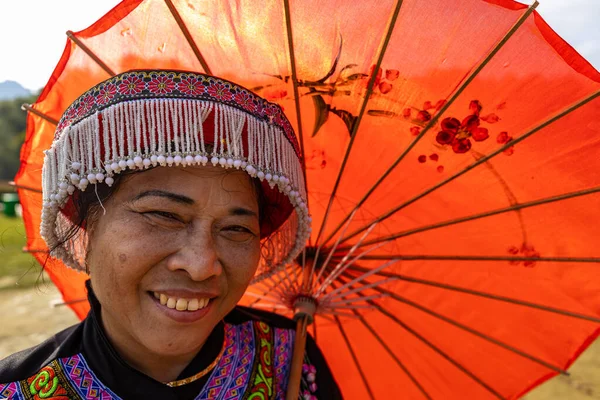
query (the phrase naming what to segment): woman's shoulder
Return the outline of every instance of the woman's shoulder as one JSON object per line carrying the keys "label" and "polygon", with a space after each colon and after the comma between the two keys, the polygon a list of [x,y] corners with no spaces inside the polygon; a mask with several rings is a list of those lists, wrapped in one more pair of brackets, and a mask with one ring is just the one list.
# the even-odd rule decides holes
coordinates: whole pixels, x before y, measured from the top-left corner
{"label": "woman's shoulder", "polygon": [[31,348],[16,353],[0,360],[0,387],[6,384],[23,380],[35,375],[48,364],[57,359],[74,355],[80,352],[82,331],[82,322],[64,330],[56,334],[40,344]]}

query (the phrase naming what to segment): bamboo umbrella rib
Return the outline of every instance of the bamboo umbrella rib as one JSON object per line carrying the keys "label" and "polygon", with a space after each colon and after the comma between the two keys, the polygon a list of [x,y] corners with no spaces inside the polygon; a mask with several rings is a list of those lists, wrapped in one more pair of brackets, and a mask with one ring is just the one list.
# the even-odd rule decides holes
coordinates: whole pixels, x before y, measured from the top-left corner
{"label": "bamboo umbrella rib", "polygon": [[373,223],[378,223],[383,221],[390,217],[397,212],[420,199],[451,182],[461,176],[493,158],[499,154],[503,153],[506,149],[519,143],[539,131],[586,104],[591,101],[600,96],[599,90],[578,102],[570,106],[526,133],[504,145],[486,156],[479,159],[451,176],[387,212],[370,223],[359,228],[344,238],[340,243],[343,243],[367,229]]}
{"label": "bamboo umbrella rib", "polygon": [[377,310],[391,319],[405,330],[410,333],[433,350],[440,356],[445,359],[480,385],[493,395],[499,399],[504,400],[505,398],[471,371],[431,342],[426,338],[410,327],[395,315],[373,301],[369,300],[367,302],[373,305]]}
{"label": "bamboo umbrella rib", "polygon": [[526,257],[504,256],[478,256],[456,255],[409,255],[391,254],[389,255],[384,255],[364,256],[362,260],[391,260],[414,261],[429,261],[433,260],[440,261],[502,261],[519,262],[523,261],[546,262],[565,262],[588,263],[600,263],[600,258],[594,257]]}
{"label": "bamboo umbrella rib", "polygon": [[374,399],[374,395],[362,368],[359,362],[355,352],[343,327],[339,319],[336,315],[334,318],[337,325],[340,331],[353,360],[354,363],[359,373],[367,391],[371,399]]}
{"label": "bamboo umbrella rib", "polygon": [[[394,277],[403,281],[430,286],[472,295],[513,304],[532,308],[579,319],[590,321],[596,323],[600,323],[600,318],[593,316],[586,315],[530,302],[493,294],[483,292],[433,281],[416,278],[390,272],[380,271],[378,275],[386,277]],[[359,271],[360,272],[368,271],[369,269],[357,266],[353,266],[348,269]]]}
{"label": "bamboo umbrella rib", "polygon": [[[357,132],[374,89],[377,73],[380,68],[394,30],[399,13],[404,0],[397,0],[394,10],[391,15],[381,47],[373,71],[369,80],[362,104],[359,113],[350,133],[350,140],[345,152],[343,160],[331,193],[329,199],[321,225],[314,244],[318,245],[328,219],[329,213],[333,204],[345,167],[352,149]],[[346,222],[344,220],[339,226]],[[329,237],[325,242],[329,241]],[[336,231],[340,229],[338,227]]]}
{"label": "bamboo umbrella rib", "polygon": [[[298,88],[298,83],[295,53],[294,49],[291,16],[289,2],[289,0],[283,0],[285,17],[288,48],[290,58],[291,70],[291,77],[293,86],[295,107],[296,111],[298,128],[298,132],[303,168],[302,167],[305,189],[305,191],[308,195],[308,186],[305,162],[305,153],[303,135],[303,130],[301,113],[300,100]],[[307,207],[309,200],[307,195]]]}
{"label": "bamboo umbrella rib", "polygon": [[72,31],[67,31],[66,34],[71,41],[72,41],[88,55],[92,60],[110,76],[115,76],[115,74],[96,54],[80,40],[76,37]]}
{"label": "bamboo umbrella rib", "polygon": [[212,72],[191,35],[181,16],[174,5],[171,0],[164,0],[176,22],[199,62],[204,70],[206,74],[213,75]]}
{"label": "bamboo umbrella rib", "polygon": [[8,184],[13,187],[20,190],[24,190],[33,192],[38,193],[42,193],[42,190],[28,186],[21,185],[17,184],[13,181],[10,181]]}
{"label": "bamboo umbrella rib", "polygon": [[[594,194],[600,192],[600,186],[592,188],[560,195],[549,197],[507,207],[459,218],[429,225],[424,226],[417,228],[400,232],[363,242],[359,247],[385,242],[427,231],[455,225],[462,223],[497,215],[504,213],[552,203],[566,200],[586,195]],[[342,251],[349,250],[352,246],[342,246],[337,250]]]}
{"label": "bamboo umbrella rib", "polygon": [[[353,313],[370,332],[376,339],[384,349],[401,369],[408,377],[424,396],[427,400],[432,400],[430,396],[424,388],[413,375],[404,364],[396,355],[387,344],[376,331],[364,318],[361,314],[354,310]],[[334,289],[338,288],[335,282],[331,284]]]}
{"label": "bamboo umbrella rib", "polygon": [[504,342],[487,335],[475,329],[469,327],[455,320],[440,314],[428,308],[396,294],[383,288],[376,287],[374,290],[387,295],[391,298],[397,301],[408,305],[432,316],[456,327],[472,334],[513,353],[530,360],[561,374],[568,376],[568,372],[561,368],[553,365],[526,352],[518,349]]}
{"label": "bamboo umbrella rib", "polygon": [[416,386],[426,399],[431,400],[433,399],[431,397],[423,387],[416,379],[408,369],[402,362],[393,352],[381,337],[371,325],[356,311],[354,311],[363,325],[365,326],[397,364],[409,378],[413,383]]}
{"label": "bamboo umbrella rib", "polygon": [[54,125],[58,125],[58,121],[42,112],[33,108],[31,104],[30,104],[24,103],[26,104],[22,104],[21,109],[31,113],[49,122]]}
{"label": "bamboo umbrella rib", "polygon": [[[326,267],[334,254],[340,241],[342,238],[346,230],[349,226],[355,215],[354,211],[350,216],[347,223],[343,228],[342,234],[338,238],[334,245],[331,249],[326,259],[322,264],[322,267],[317,276],[316,281],[320,281],[319,280],[324,272]],[[319,259],[319,255],[323,245],[318,245],[312,265],[308,284],[309,288],[312,284],[313,278],[315,271],[316,265]]]}
{"label": "bamboo umbrella rib", "polygon": [[[536,0],[517,21],[500,41],[496,45],[486,57],[469,75],[460,85],[447,101],[433,117],[414,140],[410,144],[394,162],[382,175],[354,207],[353,211],[361,207],[376,189],[387,177],[414,147],[425,135],[428,131],[436,125],[438,120],[471,83],[475,78],[518,30],[527,19],[533,12],[539,3]],[[344,218],[323,242],[328,243],[331,239],[339,230],[341,225],[346,222]]]}
{"label": "bamboo umbrella rib", "polygon": [[380,287],[373,287],[373,290],[385,295],[397,301],[408,305],[430,315],[464,331],[468,332],[495,345],[499,346],[506,350],[539,364],[545,367],[567,376],[570,374],[560,367],[553,365],[543,360],[502,341],[494,338],[473,328],[465,325],[453,319],[438,313],[422,305],[412,301],[395,293]]}

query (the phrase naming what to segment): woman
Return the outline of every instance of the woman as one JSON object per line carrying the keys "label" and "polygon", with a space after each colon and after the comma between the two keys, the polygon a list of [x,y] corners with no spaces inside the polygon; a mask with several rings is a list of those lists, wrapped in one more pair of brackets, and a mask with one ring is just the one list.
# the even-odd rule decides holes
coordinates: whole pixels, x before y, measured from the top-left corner
{"label": "woman", "polygon": [[[67,109],[59,123],[52,148],[46,152],[43,174],[44,202],[41,233],[55,257],[59,257],[70,267],[89,272],[88,291],[91,312],[83,322],[62,332],[38,346],[0,361],[0,396],[17,399],[44,398],[97,398],[106,399],[285,398],[296,323],[277,315],[236,306],[249,284],[295,259],[311,231],[298,146],[290,124],[279,107],[230,82],[202,74],[168,71],[133,71],[113,77],[86,92]],[[315,342],[308,338],[300,396],[304,398],[340,398],[339,390]]]}

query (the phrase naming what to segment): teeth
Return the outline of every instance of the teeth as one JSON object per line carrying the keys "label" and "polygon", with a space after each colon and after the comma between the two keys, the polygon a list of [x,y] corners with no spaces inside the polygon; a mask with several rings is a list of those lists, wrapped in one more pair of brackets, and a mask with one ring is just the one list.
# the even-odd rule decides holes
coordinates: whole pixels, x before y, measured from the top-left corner
{"label": "teeth", "polygon": [[168,298],[167,305],[168,308],[174,309],[176,305],[176,299],[174,298]]}
{"label": "teeth", "polygon": [[171,309],[175,309],[179,311],[195,311],[206,307],[211,299],[206,298],[198,299],[191,299],[169,297],[164,294],[156,292],[153,292],[154,297],[159,300],[161,304],[166,306]]}
{"label": "teeth", "polygon": [[187,307],[188,311],[195,311],[199,309],[199,300],[197,299],[192,299],[188,302]]}
{"label": "teeth", "polygon": [[187,299],[185,299],[179,298],[176,303],[176,308],[178,311],[182,311],[186,310],[188,306],[188,302]]}

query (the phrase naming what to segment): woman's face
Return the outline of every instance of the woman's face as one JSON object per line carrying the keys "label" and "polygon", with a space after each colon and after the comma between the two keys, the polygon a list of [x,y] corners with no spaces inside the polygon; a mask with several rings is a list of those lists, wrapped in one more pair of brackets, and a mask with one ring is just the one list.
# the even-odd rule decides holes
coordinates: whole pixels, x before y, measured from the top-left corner
{"label": "woman's face", "polygon": [[185,355],[199,350],[214,327],[239,301],[254,274],[259,261],[259,225],[257,195],[250,179],[244,172],[226,172],[220,167],[161,168],[134,174],[121,182],[120,186],[104,205],[106,212],[93,224],[87,261],[94,291],[102,306],[102,319],[105,328],[117,346],[133,346],[132,350],[167,356]]}

